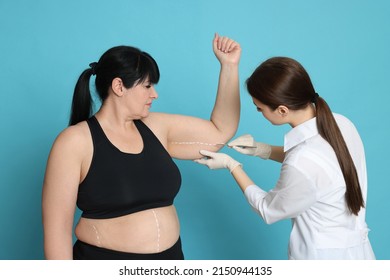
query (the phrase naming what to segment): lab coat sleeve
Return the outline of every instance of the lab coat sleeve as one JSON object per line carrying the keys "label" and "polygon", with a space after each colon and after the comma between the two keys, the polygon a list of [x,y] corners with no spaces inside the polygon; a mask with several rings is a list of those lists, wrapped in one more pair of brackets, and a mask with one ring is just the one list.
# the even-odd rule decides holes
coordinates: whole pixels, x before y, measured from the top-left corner
{"label": "lab coat sleeve", "polygon": [[316,200],[316,191],[314,183],[302,172],[294,167],[284,164],[281,173],[280,177],[275,188],[267,192],[255,185],[252,185],[246,188],[244,194],[249,203],[252,207],[263,219],[268,224],[270,224],[281,220],[295,217],[309,208]]}

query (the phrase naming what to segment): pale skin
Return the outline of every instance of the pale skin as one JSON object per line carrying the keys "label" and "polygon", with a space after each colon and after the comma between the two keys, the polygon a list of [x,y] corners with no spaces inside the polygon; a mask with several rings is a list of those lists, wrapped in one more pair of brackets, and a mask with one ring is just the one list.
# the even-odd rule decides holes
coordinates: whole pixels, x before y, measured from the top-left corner
{"label": "pale skin", "polygon": [[[109,90],[109,95],[96,115],[98,120],[110,142],[122,152],[131,153],[140,153],[143,148],[143,141],[134,123],[134,119],[141,119],[154,133],[172,157],[191,160],[201,157],[199,150],[206,148],[217,152],[222,146],[188,145],[180,145],[176,142],[225,143],[235,134],[239,123],[240,107],[238,68],[241,52],[240,44],[227,37],[222,37],[216,34],[213,40],[213,50],[221,66],[216,101],[209,121],[189,116],[150,112],[150,107],[158,96],[153,84],[146,81],[131,88],[125,88],[121,79],[115,77]],[[46,259],[72,259],[73,229],[78,187],[88,173],[93,153],[92,139],[87,123],[83,121],[62,131],[55,141],[49,156],[44,182],[42,202],[44,234],[44,250]],[[174,205],[170,206],[147,210],[111,219],[92,219],[80,218],[75,228],[75,235],[80,240],[96,246],[120,251],[138,253],[156,253],[170,248],[178,239],[180,232],[180,226]],[[150,170],[151,175],[156,171]]]}

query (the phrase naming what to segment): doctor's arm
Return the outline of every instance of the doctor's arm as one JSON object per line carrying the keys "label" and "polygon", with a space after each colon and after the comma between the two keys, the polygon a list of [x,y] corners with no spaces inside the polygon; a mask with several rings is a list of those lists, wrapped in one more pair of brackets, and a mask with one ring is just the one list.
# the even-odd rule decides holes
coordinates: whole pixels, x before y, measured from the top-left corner
{"label": "doctor's arm", "polygon": [[270,224],[282,220],[296,217],[305,211],[315,203],[317,199],[315,186],[300,170],[288,165],[283,165],[282,168],[281,174],[275,187],[268,192],[265,191],[258,186],[254,184],[246,187],[244,193],[247,200],[255,212],[259,214],[267,224]]}
{"label": "doctor's arm", "polygon": [[261,142],[257,142],[250,134],[246,134],[241,136],[228,143],[228,146],[232,148],[238,152],[246,155],[255,156],[259,157],[263,159],[270,159],[280,163],[284,161],[285,154],[283,146],[272,146],[268,144]]}
{"label": "doctor's arm", "polygon": [[206,157],[194,161],[207,166],[211,169],[217,169],[224,168],[228,169],[243,192],[247,200],[252,207],[263,219],[268,225],[281,220],[295,217],[309,208],[317,199],[314,185],[300,170],[288,165],[283,165],[280,177],[275,188],[267,192],[255,184],[243,169],[241,164],[228,155],[221,153],[216,153],[203,150],[199,152]]}

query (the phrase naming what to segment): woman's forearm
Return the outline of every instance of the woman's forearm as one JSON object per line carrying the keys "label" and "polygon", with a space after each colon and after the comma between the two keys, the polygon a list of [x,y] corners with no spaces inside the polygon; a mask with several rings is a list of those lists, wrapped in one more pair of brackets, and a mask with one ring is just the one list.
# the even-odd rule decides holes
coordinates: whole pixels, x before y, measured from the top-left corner
{"label": "woman's forearm", "polygon": [[239,89],[238,64],[222,64],[219,79],[217,95],[215,105],[211,115],[211,120],[220,132],[225,136],[226,140],[228,140],[233,137],[238,127],[240,116],[240,94]]}

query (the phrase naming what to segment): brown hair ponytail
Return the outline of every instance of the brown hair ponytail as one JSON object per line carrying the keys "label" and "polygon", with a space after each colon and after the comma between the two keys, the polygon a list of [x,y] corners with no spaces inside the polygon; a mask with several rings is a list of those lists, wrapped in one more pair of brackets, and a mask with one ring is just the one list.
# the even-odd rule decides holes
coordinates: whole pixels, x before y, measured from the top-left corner
{"label": "brown hair ponytail", "polygon": [[316,121],[318,130],[321,136],[331,145],[335,152],[346,183],[346,199],[348,208],[353,214],[357,215],[361,207],[364,207],[364,202],[356,169],[348,149],[341,132],[327,103],[322,97],[318,97],[315,103],[316,107]]}

